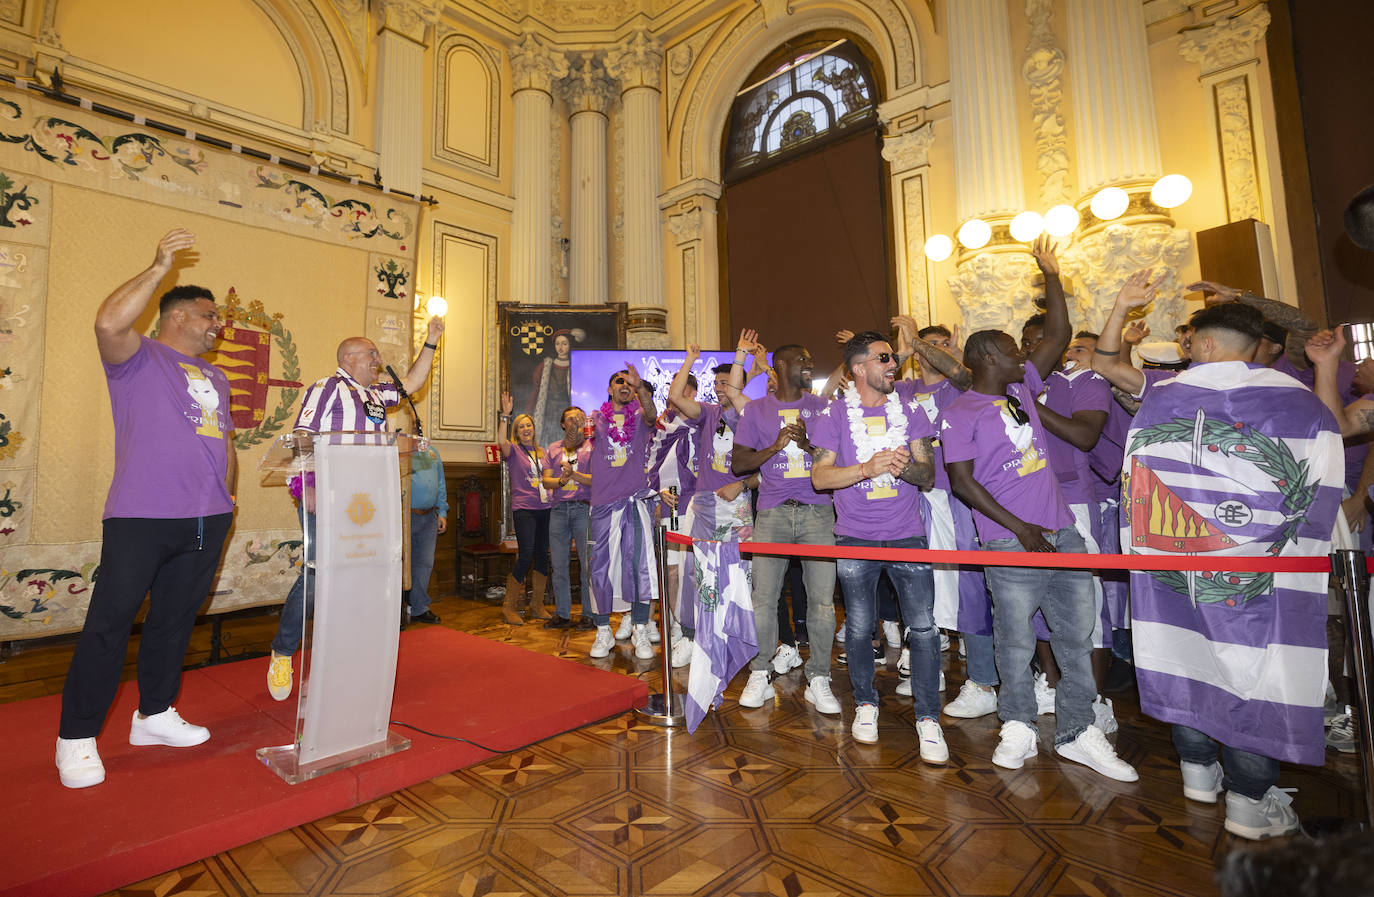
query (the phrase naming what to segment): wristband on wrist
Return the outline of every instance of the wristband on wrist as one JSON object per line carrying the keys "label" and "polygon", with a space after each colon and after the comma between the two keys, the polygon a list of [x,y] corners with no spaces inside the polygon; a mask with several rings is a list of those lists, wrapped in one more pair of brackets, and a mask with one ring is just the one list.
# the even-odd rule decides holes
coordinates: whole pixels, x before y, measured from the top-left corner
{"label": "wristband on wrist", "polygon": [[1120,349],[1112,350],[1106,350],[1098,347],[1094,347],[1094,353],[1106,356],[1116,356],[1120,354]]}
{"label": "wristband on wrist", "polygon": [[437,343],[428,342],[423,343],[423,347],[433,350],[437,350]]}

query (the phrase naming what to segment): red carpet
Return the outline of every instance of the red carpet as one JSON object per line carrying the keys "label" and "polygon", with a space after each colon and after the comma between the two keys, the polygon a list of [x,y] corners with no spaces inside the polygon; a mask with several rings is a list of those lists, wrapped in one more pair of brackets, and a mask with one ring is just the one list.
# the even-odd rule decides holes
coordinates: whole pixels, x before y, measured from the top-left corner
{"label": "red carpet", "polygon": [[[132,747],[127,744],[127,724],[137,706],[136,683],[123,683],[98,744],[108,776],[102,785],[73,791],[60,786],[53,759],[61,701],[58,695],[0,706],[0,748],[10,764],[4,803],[5,834],[0,841],[0,895],[98,894],[351,807],[492,756],[474,747],[392,727],[412,740],[411,749],[291,787],[255,758],[258,747],[291,743],[296,701],[274,702],[265,690],[265,658],[188,672],[177,705],[191,721],[211,728],[211,741],[193,748]],[[493,747],[515,747],[621,712],[643,702],[648,689],[641,681],[442,628],[428,627],[402,634],[392,718],[438,733],[462,736]]]}

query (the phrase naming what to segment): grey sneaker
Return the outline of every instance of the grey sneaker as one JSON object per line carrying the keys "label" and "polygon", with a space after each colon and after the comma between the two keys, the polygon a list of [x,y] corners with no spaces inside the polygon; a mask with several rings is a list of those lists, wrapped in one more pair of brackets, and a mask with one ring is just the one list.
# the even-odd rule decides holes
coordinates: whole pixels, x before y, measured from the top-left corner
{"label": "grey sneaker", "polygon": [[1351,715],[1349,706],[1346,707],[1346,712],[1333,718],[1326,734],[1326,746],[1342,753],[1355,753],[1355,732],[1353,716]]}
{"label": "grey sneaker", "polygon": [[1222,790],[1223,772],[1219,763],[1202,764],[1182,760],[1181,767],[1184,794],[1187,799],[1210,804],[1215,804]]}
{"label": "grey sneaker", "polygon": [[1299,821],[1296,813],[1291,807],[1292,800],[1290,790],[1271,786],[1259,800],[1254,800],[1232,791],[1226,794],[1226,810],[1225,829],[1233,835],[1253,840],[1258,840],[1291,834],[1299,830]]}

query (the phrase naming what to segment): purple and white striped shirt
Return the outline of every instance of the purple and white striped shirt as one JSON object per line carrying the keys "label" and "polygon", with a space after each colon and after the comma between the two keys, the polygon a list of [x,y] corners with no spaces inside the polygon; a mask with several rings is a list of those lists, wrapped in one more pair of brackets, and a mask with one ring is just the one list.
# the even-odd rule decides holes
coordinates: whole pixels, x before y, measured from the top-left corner
{"label": "purple and white striped shirt", "polygon": [[309,387],[305,393],[294,429],[316,432],[325,431],[384,431],[386,427],[386,409],[397,405],[401,399],[395,383],[379,383],[365,387],[339,367],[332,376],[321,379]]}

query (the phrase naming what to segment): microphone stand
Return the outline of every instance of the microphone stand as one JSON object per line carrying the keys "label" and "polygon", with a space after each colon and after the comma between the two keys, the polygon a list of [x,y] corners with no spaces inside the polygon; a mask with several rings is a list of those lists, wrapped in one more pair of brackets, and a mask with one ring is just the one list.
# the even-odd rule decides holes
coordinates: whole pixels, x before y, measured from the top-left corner
{"label": "microphone stand", "polygon": [[422,423],[415,404],[412,398],[397,375],[392,366],[388,364],[384,368],[394,382],[399,392],[400,396],[408,402],[411,408],[415,422],[416,436],[423,439],[423,432]]}

